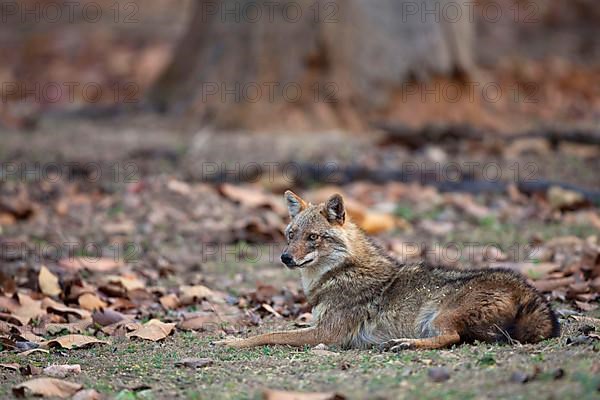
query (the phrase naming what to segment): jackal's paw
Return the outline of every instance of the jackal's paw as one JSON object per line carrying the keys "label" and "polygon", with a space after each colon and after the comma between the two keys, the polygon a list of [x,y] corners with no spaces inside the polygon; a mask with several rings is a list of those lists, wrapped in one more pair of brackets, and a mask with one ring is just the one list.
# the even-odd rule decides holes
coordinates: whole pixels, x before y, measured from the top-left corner
{"label": "jackal's paw", "polygon": [[413,339],[393,339],[382,343],[378,346],[381,351],[386,351],[399,352],[399,351],[415,349],[416,347]]}
{"label": "jackal's paw", "polygon": [[238,338],[229,338],[231,339],[227,339],[211,342],[211,346],[212,345],[220,347],[224,347],[239,348],[243,347],[244,339]]}

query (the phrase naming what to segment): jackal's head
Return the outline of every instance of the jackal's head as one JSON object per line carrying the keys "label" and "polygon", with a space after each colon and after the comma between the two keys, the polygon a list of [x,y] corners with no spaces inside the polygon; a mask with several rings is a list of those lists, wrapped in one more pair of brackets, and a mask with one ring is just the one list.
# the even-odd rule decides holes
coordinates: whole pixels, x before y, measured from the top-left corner
{"label": "jackal's head", "polygon": [[286,191],[284,196],[290,213],[291,221],[285,232],[288,244],[281,256],[281,260],[288,268],[303,268],[317,266],[334,265],[343,260],[347,253],[347,235],[345,231],[346,215],[342,197],[338,194],[331,196],[325,203],[314,205],[306,202],[291,191]]}

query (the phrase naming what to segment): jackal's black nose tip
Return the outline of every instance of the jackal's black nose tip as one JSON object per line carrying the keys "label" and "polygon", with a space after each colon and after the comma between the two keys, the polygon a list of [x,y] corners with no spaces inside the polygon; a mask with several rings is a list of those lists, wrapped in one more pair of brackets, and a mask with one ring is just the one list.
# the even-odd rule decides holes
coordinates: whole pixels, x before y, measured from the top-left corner
{"label": "jackal's black nose tip", "polygon": [[281,257],[281,261],[286,265],[288,265],[288,266],[293,264],[293,258],[287,253],[282,253]]}

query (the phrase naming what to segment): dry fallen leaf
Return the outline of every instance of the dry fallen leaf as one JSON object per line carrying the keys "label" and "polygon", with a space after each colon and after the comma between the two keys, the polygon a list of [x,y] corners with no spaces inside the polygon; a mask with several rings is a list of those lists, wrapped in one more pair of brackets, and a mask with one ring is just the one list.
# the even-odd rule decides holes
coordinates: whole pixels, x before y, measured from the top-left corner
{"label": "dry fallen leaf", "polygon": [[[17,325],[21,323],[8,314],[2,313],[0,313],[0,334],[6,335],[10,334],[13,330],[13,329],[17,329]],[[12,324],[8,322],[3,321],[8,318],[9,319],[14,319],[16,323],[17,324]]]}
{"label": "dry fallen leaf", "polygon": [[359,222],[359,226],[366,232],[369,234],[376,234],[394,229],[400,222],[401,220],[389,214],[368,211],[365,215],[362,221]]}
{"label": "dry fallen leaf", "polygon": [[81,319],[88,319],[91,317],[91,313],[88,311],[67,306],[49,298],[44,298],[42,302],[42,307],[46,309],[49,312],[60,314],[68,314],[73,315]]}
{"label": "dry fallen leaf", "polygon": [[174,294],[169,294],[161,297],[159,300],[161,304],[165,310],[170,310],[178,308],[180,304],[178,297]]}
{"label": "dry fallen leaf", "polygon": [[20,371],[21,375],[26,376],[34,376],[41,375],[42,373],[42,368],[34,365],[29,364],[25,366],[20,368]]}
{"label": "dry fallen leaf", "polygon": [[89,327],[94,323],[91,318],[86,319],[71,323],[50,323],[45,326],[46,332],[51,335],[55,335],[63,331],[67,331],[69,333],[82,333]]}
{"label": "dry fallen leaf", "polygon": [[38,277],[38,281],[41,292],[46,295],[51,296],[58,296],[62,291],[59,284],[59,279],[53,274],[49,270],[46,266],[42,266],[39,273]]}
{"label": "dry fallen leaf", "polygon": [[189,195],[191,192],[191,188],[189,184],[185,182],[173,179],[167,183],[167,188],[171,191],[179,194],[185,196]]}
{"label": "dry fallen leaf", "polygon": [[0,312],[0,333],[4,333],[7,334],[11,332],[12,327],[21,326],[25,325],[21,319],[14,315],[9,314]]}
{"label": "dry fallen leaf", "polygon": [[96,295],[91,293],[84,293],[78,298],[78,302],[81,307],[86,310],[92,311],[104,308],[108,305],[103,301]]}
{"label": "dry fallen leaf", "polygon": [[460,193],[450,193],[445,196],[447,202],[451,204],[468,215],[476,219],[481,219],[493,215],[490,210],[486,207],[477,203],[470,194]]}
{"label": "dry fallen leaf", "polygon": [[97,339],[95,337],[82,335],[78,334],[73,334],[71,335],[67,335],[46,341],[41,344],[44,347],[52,347],[59,346],[65,349],[71,349],[88,347],[97,344],[108,344],[108,342]]}
{"label": "dry fallen leaf", "polygon": [[22,188],[13,196],[0,197],[0,211],[10,214],[17,219],[25,219],[30,217],[34,213],[34,208],[32,203],[29,197],[29,193],[24,187],[20,187]]}
{"label": "dry fallen leaf", "polygon": [[71,399],[72,400],[99,400],[103,397],[100,393],[93,389],[88,389],[86,390],[81,390],[76,393]]}
{"label": "dry fallen leaf", "polygon": [[109,325],[102,328],[102,332],[108,335],[115,336],[125,336],[130,332],[138,330],[142,328],[142,324],[128,319],[125,319]]}
{"label": "dry fallen leaf", "polygon": [[273,308],[273,307],[266,303],[262,304],[262,306],[263,310],[264,309],[273,315],[278,318],[283,318],[283,316],[274,309]]}
{"label": "dry fallen leaf", "polygon": [[207,287],[202,285],[197,285],[193,286],[182,286],[180,289],[181,293],[180,300],[181,305],[188,305],[193,304],[203,299],[214,299],[213,291]]}
{"label": "dry fallen leaf", "polygon": [[17,289],[17,285],[13,277],[9,276],[5,273],[2,271],[0,271],[0,293],[6,294],[6,295],[15,293]]}
{"label": "dry fallen leaf", "polygon": [[145,283],[136,277],[131,275],[126,275],[120,276],[112,275],[107,278],[108,282],[118,284],[120,285],[128,291],[132,291],[138,289],[145,289]]}
{"label": "dry fallen leaf", "polygon": [[77,270],[82,269],[86,269],[97,272],[104,272],[111,271],[118,268],[122,266],[122,263],[113,259],[109,258],[90,259],[83,257],[73,257],[75,258],[64,259],[59,261],[59,265],[67,269]]}
{"label": "dry fallen leaf", "polygon": [[31,320],[46,314],[42,307],[42,301],[32,299],[31,297],[27,295],[22,293],[17,294],[20,306],[12,312],[12,315],[18,319],[24,325],[28,324],[30,320]]}
{"label": "dry fallen leaf", "polygon": [[117,311],[109,309],[104,309],[97,311],[95,311],[92,315],[93,322],[101,326],[106,326],[114,324],[124,319],[125,319],[125,315]]}
{"label": "dry fallen leaf", "polygon": [[82,385],[75,383],[52,378],[38,378],[24,382],[14,387],[12,392],[18,397],[24,397],[31,394],[32,395],[47,397],[52,397],[67,398],[72,396],[82,388]]}
{"label": "dry fallen leaf", "polygon": [[177,325],[179,329],[185,330],[208,331],[216,331],[221,329],[220,327],[223,321],[214,313],[211,313],[203,316],[199,316],[183,320]]}
{"label": "dry fallen leaf", "polygon": [[19,371],[20,367],[20,365],[16,363],[0,363],[0,368],[15,371]]}
{"label": "dry fallen leaf", "polygon": [[41,343],[45,340],[43,337],[33,334],[35,333],[29,332],[23,332],[18,335],[18,336],[30,342],[35,343]]}
{"label": "dry fallen leaf", "polygon": [[312,313],[307,312],[300,315],[296,318],[295,325],[299,327],[304,327],[312,325],[313,317]]}
{"label": "dry fallen leaf", "polygon": [[44,368],[42,372],[46,375],[55,378],[64,378],[71,375],[76,375],[81,373],[81,367],[78,363],[73,365],[51,365]]}
{"label": "dry fallen leaf", "polygon": [[548,201],[553,209],[558,209],[571,208],[576,206],[584,202],[584,198],[582,194],[572,191],[557,186],[553,186],[548,189],[547,195]]}
{"label": "dry fallen leaf", "polygon": [[154,341],[158,341],[163,339],[167,337],[173,330],[176,324],[174,323],[164,323],[156,319],[152,319],[146,323],[140,328],[126,335],[129,338],[133,337],[137,337],[142,339]]}
{"label": "dry fallen leaf", "polygon": [[14,299],[10,297],[2,296],[0,296],[0,310],[5,310],[10,313],[12,313],[16,311],[19,307],[19,303]]}
{"label": "dry fallen leaf", "polygon": [[40,348],[37,348],[33,349],[18,353],[17,355],[21,357],[25,357],[35,353],[43,353],[48,354],[49,352],[48,350]]}
{"label": "dry fallen leaf", "polygon": [[0,212],[0,226],[4,225],[6,226],[10,225],[14,225],[16,222],[16,218],[11,214],[3,212]]}
{"label": "dry fallen leaf", "polygon": [[343,400],[346,398],[340,394],[332,393],[314,393],[292,392],[278,390],[266,389],[263,393],[263,399],[266,400]]}

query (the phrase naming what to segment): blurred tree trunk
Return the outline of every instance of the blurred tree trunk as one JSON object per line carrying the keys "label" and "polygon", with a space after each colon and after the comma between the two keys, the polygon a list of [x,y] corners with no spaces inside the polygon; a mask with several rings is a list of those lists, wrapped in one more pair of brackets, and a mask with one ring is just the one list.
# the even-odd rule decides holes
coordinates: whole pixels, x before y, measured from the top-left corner
{"label": "blurred tree trunk", "polygon": [[361,127],[372,110],[385,108],[394,92],[399,90],[407,80],[426,80],[433,75],[444,76],[468,73],[472,68],[472,49],[473,33],[468,8],[453,0],[430,0],[421,2],[412,0],[282,0],[275,2],[264,0],[197,0],[194,4],[189,28],[175,52],[173,60],[147,96],[151,104],[163,110],[194,111],[206,121],[223,128],[290,127]]}

